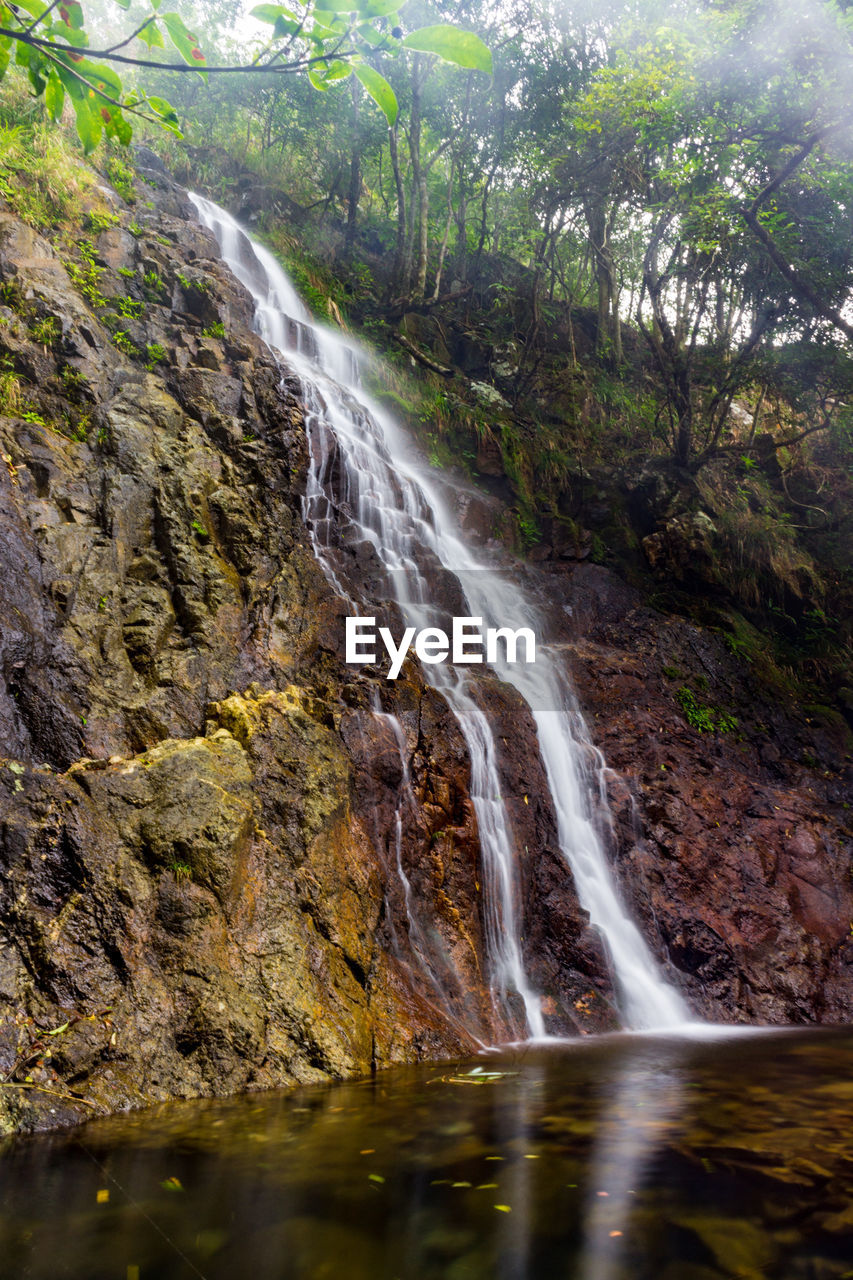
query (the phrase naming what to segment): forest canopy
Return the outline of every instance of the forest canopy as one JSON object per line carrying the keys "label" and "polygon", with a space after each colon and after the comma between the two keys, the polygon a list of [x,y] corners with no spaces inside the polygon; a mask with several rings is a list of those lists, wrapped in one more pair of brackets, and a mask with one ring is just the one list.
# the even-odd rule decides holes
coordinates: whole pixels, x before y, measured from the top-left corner
{"label": "forest canopy", "polygon": [[657,429],[681,466],[697,468],[728,443],[733,404],[745,402],[756,419],[782,396],[789,411],[783,444],[817,430],[850,433],[853,248],[853,10],[846,0],[631,0],[325,0],[287,6],[261,4],[246,12],[232,0],[198,0],[179,14],[137,2],[20,1],[3,7],[0,58],[24,76],[55,121],[70,101],[86,148],[129,141],[132,119],[184,130],[183,155],[191,155],[200,179],[226,156],[263,174],[299,205],[342,221],[342,258],[351,262],[359,236],[384,256],[382,290],[391,315],[488,288],[491,301],[521,282],[530,302],[517,374],[518,394],[535,372],[548,304],[592,311],[595,355],[602,367],[617,371],[642,354]]}

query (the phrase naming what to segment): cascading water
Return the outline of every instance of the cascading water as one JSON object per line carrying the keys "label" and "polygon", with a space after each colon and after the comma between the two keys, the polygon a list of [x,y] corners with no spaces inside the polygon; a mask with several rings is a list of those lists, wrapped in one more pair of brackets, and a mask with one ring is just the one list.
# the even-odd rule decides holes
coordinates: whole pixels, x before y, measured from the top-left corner
{"label": "cascading water", "polygon": [[[215,234],[224,260],[255,299],[257,331],[301,378],[310,456],[304,511],[317,555],[337,593],[354,602],[334,554],[344,538],[365,544],[381,577],[380,593],[396,603],[406,624],[422,628],[446,621],[448,609],[435,603],[450,590],[468,615],[483,619],[485,627],[505,625],[507,618],[537,630],[535,609],[499,571],[478,561],[464,544],[436,484],[413,459],[401,427],[360,387],[358,355],[352,345],[313,321],[274,257],[245,233],[229,214],[201,197],[191,195],[201,221]],[[646,943],[621,902],[592,815],[584,779],[583,756],[593,753],[561,659],[539,646],[535,664],[509,663],[504,655],[490,665],[501,680],[513,685],[531,708],[556,816],[561,849],[572,871],[578,898],[607,947],[624,1023],[632,1030],[684,1026],[690,1016],[680,996],[661,976]],[[472,799],[478,823],[484,881],[483,914],[492,993],[499,1025],[533,1039],[546,1036],[540,1002],[525,976],[517,914],[516,866],[491,723],[473,695],[471,678],[457,666],[424,665],[424,677],[445,696],[458,721],[470,755]],[[411,913],[410,889],[401,866],[407,909]],[[359,612],[374,612],[361,599]]]}

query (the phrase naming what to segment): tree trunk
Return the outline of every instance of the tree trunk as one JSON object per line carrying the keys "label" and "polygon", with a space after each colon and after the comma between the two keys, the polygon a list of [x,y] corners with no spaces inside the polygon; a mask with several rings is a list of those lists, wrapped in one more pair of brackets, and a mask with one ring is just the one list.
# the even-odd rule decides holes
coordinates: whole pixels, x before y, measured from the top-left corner
{"label": "tree trunk", "polygon": [[422,73],[422,57],[417,53],[413,59],[411,83],[412,87],[412,98],[408,138],[412,172],[411,190],[407,218],[406,252],[404,263],[402,292],[406,292],[411,288],[414,257],[414,244],[416,228],[415,209],[420,207],[420,200],[422,177],[421,152],[421,94],[423,82]]}
{"label": "tree trunk", "polygon": [[413,293],[413,297],[417,300],[422,300],[425,295],[428,258],[429,193],[427,180],[428,172],[423,164],[420,168],[418,184],[418,224],[419,228],[418,245],[418,252]]}
{"label": "tree trunk", "polygon": [[451,161],[447,190],[447,212],[443,236],[439,251],[433,294],[433,300],[438,300],[444,264],[448,246],[451,226],[453,218],[453,198],[454,162]]}
{"label": "tree trunk", "polygon": [[605,356],[615,364],[621,363],[622,353],[621,322],[618,312],[615,265],[611,248],[611,238],[617,210],[613,207],[608,218],[604,194],[596,192],[584,200],[584,209],[592,249],[597,292],[596,352],[600,355]]}
{"label": "tree trunk", "polygon": [[397,123],[389,129],[389,148],[396,193],[396,240],[394,261],[392,271],[391,293],[404,291],[402,280],[405,255],[406,223],[406,203],[404,187],[399,163]]}
{"label": "tree trunk", "polygon": [[360,84],[354,75],[350,77],[352,101],[352,137],[347,217],[344,247],[344,255],[348,259],[352,256],[357,228],[357,212],[361,186],[361,161],[359,127],[359,102]]}
{"label": "tree trunk", "polygon": [[458,202],[455,215],[456,235],[454,254],[454,270],[457,277],[464,284],[467,280],[468,272],[467,216],[468,202],[468,190],[464,178],[460,177]]}

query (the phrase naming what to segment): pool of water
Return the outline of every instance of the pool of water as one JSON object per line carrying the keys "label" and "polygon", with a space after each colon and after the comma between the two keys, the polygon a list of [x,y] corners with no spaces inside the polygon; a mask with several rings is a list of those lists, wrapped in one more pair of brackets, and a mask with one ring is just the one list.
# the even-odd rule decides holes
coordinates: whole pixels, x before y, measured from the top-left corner
{"label": "pool of water", "polygon": [[41,1280],[326,1280],[707,1280],[740,1277],[829,1280],[853,1274],[853,1031],[841,1030],[746,1034],[699,1040],[624,1035],[503,1052],[460,1063],[395,1070],[365,1081],[213,1102],[180,1103],[90,1123],[69,1133],[8,1143],[0,1152],[0,1277]]}

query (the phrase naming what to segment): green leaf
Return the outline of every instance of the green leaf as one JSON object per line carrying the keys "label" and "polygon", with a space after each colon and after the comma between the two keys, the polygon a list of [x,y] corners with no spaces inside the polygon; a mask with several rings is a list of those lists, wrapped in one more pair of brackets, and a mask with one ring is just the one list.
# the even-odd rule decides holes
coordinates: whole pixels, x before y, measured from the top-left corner
{"label": "green leaf", "polygon": [[36,95],[40,95],[44,91],[45,85],[45,81],[41,73],[44,70],[42,57],[31,57],[28,66],[28,74],[30,82]]}
{"label": "green leaf", "polygon": [[353,69],[350,63],[340,60],[335,60],[330,63],[318,63],[308,70],[309,79],[314,88],[324,92],[330,86],[348,77]]}
{"label": "green leaf", "polygon": [[388,40],[387,35],[381,32],[367,21],[359,24],[357,28],[358,36],[366,43],[374,47],[387,44]]}
{"label": "green leaf", "polygon": [[114,107],[110,108],[102,105],[100,109],[101,115],[104,122],[105,130],[108,137],[114,139],[124,146],[128,146],[132,138],[132,128],[120,109]]}
{"label": "green leaf", "polygon": [[88,44],[88,34],[83,30],[78,30],[59,23],[52,25],[45,30],[50,39],[54,40],[58,37],[62,41],[75,48],[85,48]]}
{"label": "green leaf", "polygon": [[76,97],[70,94],[75,111],[77,131],[83,146],[85,154],[90,154],[97,146],[103,132],[103,123],[99,110],[88,95]]}
{"label": "green leaf", "polygon": [[154,96],[146,99],[146,104],[154,113],[160,126],[180,138],[184,136],[180,126],[180,121],[177,111],[166,100],[159,97]]}
{"label": "green leaf", "polygon": [[197,36],[189,31],[180,16],[174,12],[161,14],[162,22],[173,44],[188,65],[195,67],[206,82],[207,77],[203,66],[206,61],[206,57],[200,49]]}
{"label": "green leaf", "polygon": [[313,21],[312,32],[320,35],[324,39],[338,37],[346,32],[347,24],[341,16],[327,10],[319,9],[313,11]]}
{"label": "green leaf", "polygon": [[401,5],[401,0],[363,0],[357,6],[360,15],[370,18],[375,18],[397,13]]}
{"label": "green leaf", "polygon": [[16,5],[18,9],[22,9],[36,19],[40,19],[47,9],[48,5],[40,2],[42,0],[16,0]]}
{"label": "green leaf", "polygon": [[115,0],[115,2],[122,10],[126,10],[130,8],[131,0]]}
{"label": "green leaf", "polygon": [[272,39],[277,40],[285,37],[294,35],[299,29],[299,24],[296,20],[290,19],[280,16],[276,21],[273,31]]}
{"label": "green leaf", "polygon": [[326,85],[332,84],[348,78],[353,70],[352,65],[348,62],[340,60],[334,60],[329,66],[323,77]]}
{"label": "green leaf", "polygon": [[162,34],[156,22],[152,21],[138,33],[138,37],[149,49],[156,48],[164,48],[165,44]]}
{"label": "green leaf", "polygon": [[122,82],[117,73],[111,68],[101,63],[97,63],[76,54],[57,55],[62,61],[76,72],[78,76],[82,76],[93,89],[100,93],[104,93],[114,98],[120,98],[122,93]]}
{"label": "green leaf", "polygon": [[57,121],[61,118],[65,97],[65,91],[57,73],[54,68],[49,76],[45,92],[45,104],[50,117],[53,121]]}
{"label": "green leaf", "polygon": [[490,50],[478,36],[471,32],[461,30],[448,24],[439,24],[418,29],[404,37],[402,43],[405,47],[415,51],[433,53],[446,61],[465,68],[480,70],[488,74],[492,73],[492,56]]}
{"label": "green leaf", "polygon": [[398,105],[396,97],[392,88],[385,78],[373,68],[364,63],[354,64],[353,70],[356,76],[367,92],[383,112],[388,122],[389,126],[393,126],[397,118],[398,110]]}
{"label": "green leaf", "polygon": [[163,123],[170,125],[179,125],[179,119],[177,111],[166,99],[156,96],[150,96],[147,100],[148,104],[155,113],[161,117]]}
{"label": "green leaf", "polygon": [[59,9],[60,17],[64,25],[75,30],[79,30],[83,28],[84,22],[82,7],[78,0],[64,0]]}
{"label": "green leaf", "polygon": [[273,25],[282,17],[288,20],[297,21],[296,14],[288,8],[278,5],[265,3],[258,5],[251,9],[249,15],[260,21]]}

